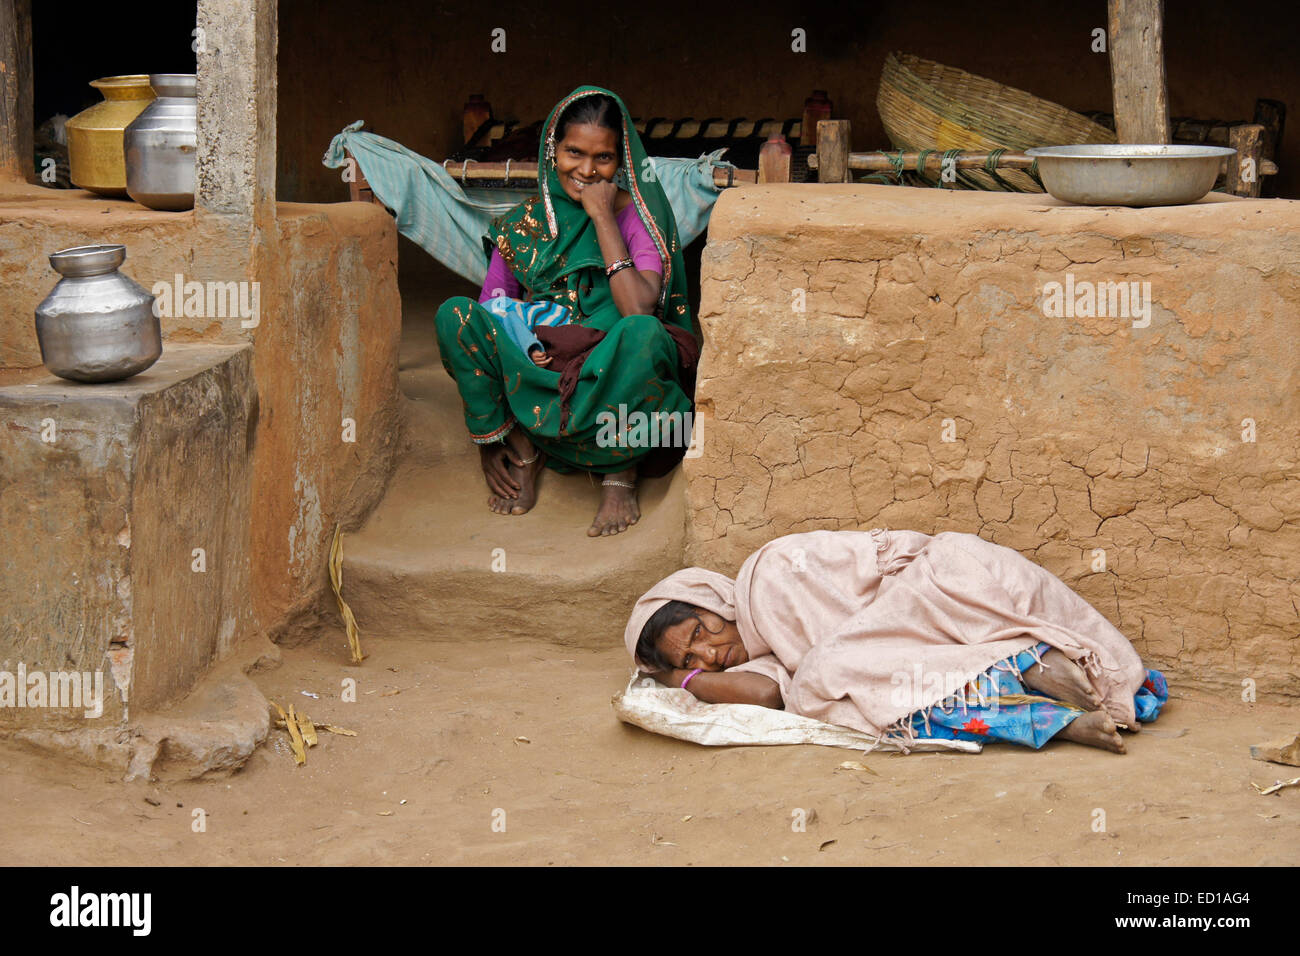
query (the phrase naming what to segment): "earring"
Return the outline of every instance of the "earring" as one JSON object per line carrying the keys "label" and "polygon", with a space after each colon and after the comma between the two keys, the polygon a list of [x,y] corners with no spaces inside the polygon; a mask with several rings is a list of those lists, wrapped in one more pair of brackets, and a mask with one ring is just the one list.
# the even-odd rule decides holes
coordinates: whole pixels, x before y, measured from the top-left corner
{"label": "earring", "polygon": [[556,159],[555,143],[553,138],[548,140],[545,153],[547,160],[550,164],[555,165]]}

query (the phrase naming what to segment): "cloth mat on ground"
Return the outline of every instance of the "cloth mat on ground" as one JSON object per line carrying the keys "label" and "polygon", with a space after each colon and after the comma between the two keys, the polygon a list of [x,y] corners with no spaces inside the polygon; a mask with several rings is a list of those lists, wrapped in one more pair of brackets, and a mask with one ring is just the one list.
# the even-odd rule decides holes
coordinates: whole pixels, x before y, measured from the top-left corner
{"label": "cloth mat on ground", "polygon": [[[633,671],[627,687],[612,699],[615,714],[622,721],[655,733],[707,746],[816,744],[865,751],[897,751],[905,749],[889,740],[878,743],[872,735],[845,727],[833,725],[784,711],[748,704],[710,704],[700,701],[688,690],[666,687]],[[919,739],[905,748],[909,752],[949,751],[979,753],[983,745],[975,741],[930,739]]]}

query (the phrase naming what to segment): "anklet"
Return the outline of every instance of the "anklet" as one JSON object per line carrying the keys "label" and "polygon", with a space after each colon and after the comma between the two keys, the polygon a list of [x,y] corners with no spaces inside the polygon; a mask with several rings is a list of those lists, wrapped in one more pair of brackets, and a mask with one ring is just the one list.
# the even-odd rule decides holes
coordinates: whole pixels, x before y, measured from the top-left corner
{"label": "anklet", "polygon": [[607,479],[602,481],[602,486],[617,486],[632,489],[636,487],[635,483],[624,482],[616,480]]}

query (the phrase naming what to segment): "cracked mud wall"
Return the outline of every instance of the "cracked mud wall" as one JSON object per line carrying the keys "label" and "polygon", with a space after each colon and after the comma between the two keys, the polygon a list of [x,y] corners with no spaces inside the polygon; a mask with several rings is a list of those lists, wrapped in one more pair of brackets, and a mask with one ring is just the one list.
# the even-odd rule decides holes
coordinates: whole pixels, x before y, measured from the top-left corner
{"label": "cracked mud wall", "polygon": [[[716,205],[703,258],[701,322],[706,336],[697,392],[703,456],[685,461],[689,502],[687,562],[732,574],[754,549],[776,536],[821,528],[971,532],[1024,553],[1076,589],[1132,640],[1144,659],[1179,679],[1238,689],[1249,679],[1259,694],[1300,695],[1300,400],[1296,394],[1300,321],[1300,202],[1211,199],[1194,206],[1142,210],[1071,207],[1043,197],[870,186],[801,185],[728,190]],[[1150,317],[1048,316],[1044,290],[1070,274],[1073,283],[1150,282]]]}

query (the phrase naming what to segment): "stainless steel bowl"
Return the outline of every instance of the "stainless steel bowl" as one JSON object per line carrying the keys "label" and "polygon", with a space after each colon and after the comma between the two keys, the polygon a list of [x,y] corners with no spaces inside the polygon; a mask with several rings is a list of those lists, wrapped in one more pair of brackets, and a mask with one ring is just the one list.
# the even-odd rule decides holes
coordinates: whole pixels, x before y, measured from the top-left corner
{"label": "stainless steel bowl", "polygon": [[1053,197],[1072,203],[1087,205],[1157,206],[1193,203],[1204,197],[1213,187],[1224,158],[1235,155],[1235,149],[1214,146],[1125,144],[1105,145],[1090,144],[1031,148],[1025,151],[1028,156],[1036,158],[1043,185]]}

